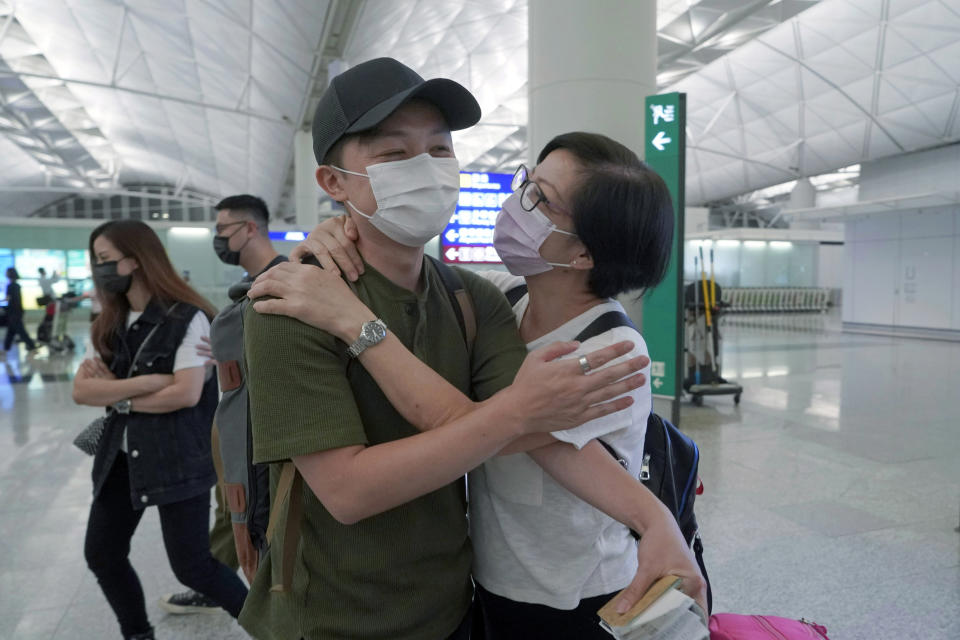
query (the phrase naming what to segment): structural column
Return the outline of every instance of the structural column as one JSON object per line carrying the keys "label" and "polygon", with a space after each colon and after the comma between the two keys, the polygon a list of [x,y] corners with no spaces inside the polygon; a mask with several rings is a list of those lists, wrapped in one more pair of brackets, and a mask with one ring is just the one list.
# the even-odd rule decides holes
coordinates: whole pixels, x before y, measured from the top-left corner
{"label": "structural column", "polygon": [[[626,145],[642,158],[644,154],[644,122],[645,96],[656,93],[657,41],[655,0],[529,0],[528,19],[529,41],[529,106],[528,129],[529,159],[532,167],[539,152],[549,140],[560,133],[579,131],[602,133]],[[638,327],[642,329],[642,308],[635,295],[627,295],[620,300]]]}
{"label": "structural column", "polygon": [[315,175],[317,164],[313,151],[312,135],[310,131],[297,130],[294,138],[295,194],[295,212],[296,224],[299,229],[306,231],[312,230],[318,222],[318,186]]}
{"label": "structural column", "polygon": [[529,0],[528,18],[529,42],[529,99],[528,136],[530,160],[534,161],[540,149],[556,134],[577,130],[602,133],[622,142],[642,157],[644,152],[644,97],[656,93],[657,42],[656,37],[656,0]]}

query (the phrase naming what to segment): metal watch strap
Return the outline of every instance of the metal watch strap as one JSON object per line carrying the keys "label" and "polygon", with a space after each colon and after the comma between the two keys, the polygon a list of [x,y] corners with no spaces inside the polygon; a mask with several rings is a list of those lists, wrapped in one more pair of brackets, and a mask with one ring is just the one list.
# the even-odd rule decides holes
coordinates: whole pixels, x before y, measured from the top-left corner
{"label": "metal watch strap", "polygon": [[[362,326],[360,336],[347,348],[347,355],[352,358],[356,358],[367,348],[379,343],[385,337],[387,328],[385,324],[380,318],[376,320],[365,322]],[[374,325],[381,329],[382,333],[379,338],[371,338],[367,336],[367,329],[369,325]]]}

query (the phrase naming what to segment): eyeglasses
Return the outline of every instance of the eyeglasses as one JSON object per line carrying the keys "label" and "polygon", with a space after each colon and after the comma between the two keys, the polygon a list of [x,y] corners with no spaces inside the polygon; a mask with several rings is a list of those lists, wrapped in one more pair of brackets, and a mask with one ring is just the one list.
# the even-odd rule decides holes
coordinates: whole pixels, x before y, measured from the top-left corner
{"label": "eyeglasses", "polygon": [[530,179],[528,170],[525,165],[521,164],[516,171],[511,182],[511,189],[515,192],[519,191],[521,208],[528,212],[533,211],[539,204],[543,203],[554,210],[564,214],[571,215],[569,211],[553,203],[546,197],[538,184]]}
{"label": "eyeglasses", "polygon": [[215,227],[215,232],[217,235],[221,235],[225,229],[234,226],[244,224],[248,221],[236,221],[238,222],[229,223],[221,225],[217,224]]}

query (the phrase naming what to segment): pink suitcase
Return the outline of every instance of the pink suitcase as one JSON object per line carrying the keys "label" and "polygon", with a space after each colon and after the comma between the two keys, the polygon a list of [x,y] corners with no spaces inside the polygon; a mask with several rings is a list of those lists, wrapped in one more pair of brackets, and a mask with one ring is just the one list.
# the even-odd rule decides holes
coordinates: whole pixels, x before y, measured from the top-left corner
{"label": "pink suitcase", "polygon": [[712,615],[709,622],[710,640],[829,640],[826,628],[805,620],[796,620],[773,616],[745,615],[724,613]]}

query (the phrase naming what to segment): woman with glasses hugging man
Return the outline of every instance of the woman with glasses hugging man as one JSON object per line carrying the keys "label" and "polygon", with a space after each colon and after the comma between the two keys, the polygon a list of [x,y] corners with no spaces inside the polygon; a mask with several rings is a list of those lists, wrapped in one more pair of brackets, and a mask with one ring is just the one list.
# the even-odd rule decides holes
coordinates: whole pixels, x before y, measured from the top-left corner
{"label": "woman with glasses hugging man", "polygon": [[[475,552],[473,572],[484,636],[491,639],[568,638],[608,638],[598,624],[597,610],[623,588],[631,587],[618,608],[625,611],[657,577],[671,573],[683,577],[683,590],[705,606],[705,582],[670,512],[636,480],[641,463],[646,426],[652,403],[649,385],[632,391],[631,407],[570,429],[536,436],[540,441],[507,449],[469,474],[471,537]],[[672,205],[665,182],[623,145],[600,134],[576,132],[558,136],[545,145],[532,172],[521,166],[513,178],[513,194],[504,201],[495,226],[494,245],[507,270],[481,273],[511,298],[520,334],[530,350],[558,341],[571,341],[602,315],[624,310],[613,296],[646,290],[663,280],[669,261],[674,229]],[[257,310],[288,315],[331,332],[339,321],[366,310],[335,271],[290,264],[285,270],[272,270],[257,280],[249,296],[277,296],[268,304],[257,302]],[[448,385],[417,383],[430,372],[406,350],[393,356],[396,366],[369,371],[380,382],[404,377],[411,406],[396,406],[415,426],[427,422],[416,410],[455,412],[470,400]],[[332,258],[351,280],[364,266],[353,246],[356,236],[351,222],[338,218],[323,222],[291,256],[292,261],[312,253],[329,265]],[[635,327],[619,325],[583,340],[570,358],[628,339],[637,346],[622,359],[647,354],[645,343]],[[626,464],[616,487],[591,480],[597,465],[609,463],[610,456],[600,439]],[[582,474],[577,496],[565,488],[571,473]],[[636,543],[629,529],[641,534]],[[581,358],[585,374],[590,366]]]}

